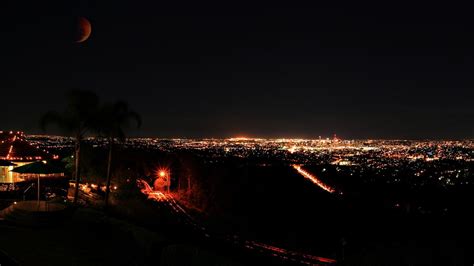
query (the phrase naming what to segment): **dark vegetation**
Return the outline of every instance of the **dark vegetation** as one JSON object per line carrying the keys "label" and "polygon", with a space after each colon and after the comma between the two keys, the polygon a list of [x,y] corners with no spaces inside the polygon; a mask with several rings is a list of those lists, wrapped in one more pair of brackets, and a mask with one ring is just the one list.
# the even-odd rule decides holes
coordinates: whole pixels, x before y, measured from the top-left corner
{"label": "dark vegetation", "polygon": [[[242,250],[226,248],[222,243],[204,239],[181,223],[159,204],[147,201],[145,196],[138,189],[136,181],[139,177],[151,183],[157,178],[157,169],[166,168],[171,174],[171,188],[173,196],[183,204],[195,218],[219,235],[237,235],[245,239],[255,240],[280,247],[325,257],[335,258],[343,265],[463,265],[472,263],[474,253],[472,219],[470,213],[474,192],[472,185],[458,186],[442,186],[436,182],[427,182],[420,186],[414,186],[412,181],[416,178],[404,169],[387,169],[391,174],[396,173],[400,183],[387,183],[382,173],[367,171],[352,171],[357,168],[336,167],[329,165],[306,165],[305,168],[336,188],[338,193],[331,194],[322,190],[298,174],[289,164],[270,158],[242,158],[211,156],[188,151],[179,151],[172,153],[121,147],[115,143],[125,138],[123,128],[129,125],[129,119],[134,120],[140,124],[140,119],[122,103],[100,107],[95,96],[80,92],[72,100],[64,113],[47,113],[43,124],[56,123],[76,139],[74,150],[61,150],[68,173],[79,183],[88,183],[117,188],[112,191],[108,202],[108,192],[95,189],[99,201],[105,198],[105,204],[110,203],[107,214],[147,228],[152,232],[160,232],[168,242],[160,243],[159,247],[144,245],[150,251],[146,260],[153,261],[154,250],[161,254],[161,259],[167,260],[162,251],[173,253],[175,245],[186,245],[188,252],[192,246],[215,250],[234,258],[241,257],[240,263],[258,262],[259,258],[253,257]],[[104,146],[85,141],[86,132],[92,132],[105,139]],[[66,184],[49,184],[47,180],[44,186],[65,188]]]}
{"label": "dark vegetation", "polygon": [[[328,194],[302,177],[289,165],[273,161],[265,164],[260,161],[244,160],[240,158],[229,158],[211,162],[188,152],[167,153],[129,149],[118,149],[116,153],[117,167],[113,179],[120,187],[119,191],[113,194],[114,211],[123,217],[140,217],[133,220],[158,230],[166,225],[157,225],[155,219],[136,212],[149,212],[158,206],[146,202],[137,189],[134,179],[145,178],[152,184],[158,167],[169,167],[172,175],[172,191],[174,196],[208,227],[223,234],[236,234],[242,237],[312,254],[335,258],[350,265],[462,265],[472,260],[473,245],[470,240],[473,236],[472,219],[470,215],[473,187],[468,185],[445,187],[433,183],[420,187],[413,187],[408,181],[389,185],[381,177],[374,174],[352,175],[348,168],[325,165],[306,165],[306,169],[317,175],[324,181],[337,187],[343,194]],[[91,163],[85,163],[92,176],[100,176],[100,167],[95,170],[94,164],[100,166],[106,157],[106,149],[91,148],[91,154],[86,156]],[[404,180],[411,177],[404,177],[402,170],[400,178]]]}

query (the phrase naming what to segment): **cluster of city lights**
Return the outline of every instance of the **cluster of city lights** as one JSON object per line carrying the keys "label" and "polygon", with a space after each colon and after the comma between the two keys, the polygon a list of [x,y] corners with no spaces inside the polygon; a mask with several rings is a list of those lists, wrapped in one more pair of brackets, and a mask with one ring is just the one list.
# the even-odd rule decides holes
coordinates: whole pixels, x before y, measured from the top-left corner
{"label": "cluster of city lights", "polygon": [[[410,179],[414,186],[423,186],[432,182],[446,186],[472,184],[472,167],[468,167],[474,160],[474,140],[372,140],[368,139],[354,140],[342,140],[336,137],[330,138],[306,139],[292,139],[288,138],[272,139],[238,137],[227,139],[170,139],[148,138],[132,138],[121,144],[125,149],[138,150],[153,150],[172,153],[182,151],[188,151],[201,158],[207,163],[220,163],[229,159],[254,160],[259,162],[263,165],[268,165],[272,162],[280,162],[289,165],[331,165],[340,174],[352,176],[377,176],[386,183],[400,183],[402,178],[419,177]],[[28,136],[28,140],[34,145],[44,149],[48,149],[55,153],[64,152],[64,148],[73,151],[74,143],[73,138],[53,136]],[[89,138],[85,140],[94,147],[107,148],[107,143],[101,138]],[[166,173],[155,172],[156,177],[166,177]],[[399,177],[399,171],[404,171],[406,177]]]}

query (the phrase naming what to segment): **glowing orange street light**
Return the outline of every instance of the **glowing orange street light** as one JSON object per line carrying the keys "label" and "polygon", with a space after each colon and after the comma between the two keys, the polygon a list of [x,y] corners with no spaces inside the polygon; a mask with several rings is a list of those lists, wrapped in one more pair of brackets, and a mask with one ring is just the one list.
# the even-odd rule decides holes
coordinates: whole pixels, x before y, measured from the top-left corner
{"label": "glowing orange street light", "polygon": [[159,177],[165,177],[167,175],[166,171],[162,170],[160,170],[159,173]]}
{"label": "glowing orange street light", "polygon": [[162,169],[157,169],[156,175],[157,173],[157,178],[155,182],[158,182],[156,186],[155,184],[155,189],[158,190],[157,186],[161,187],[160,189],[161,191],[161,189],[169,192],[170,188],[170,173],[168,169],[166,168],[160,168]]}

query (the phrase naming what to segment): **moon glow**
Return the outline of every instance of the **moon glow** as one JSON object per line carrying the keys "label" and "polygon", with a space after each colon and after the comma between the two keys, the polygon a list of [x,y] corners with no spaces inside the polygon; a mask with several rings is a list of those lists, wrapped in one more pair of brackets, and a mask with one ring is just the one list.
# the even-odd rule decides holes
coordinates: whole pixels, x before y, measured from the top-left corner
{"label": "moon glow", "polygon": [[90,22],[85,18],[83,17],[79,17],[77,21],[77,27],[75,41],[77,43],[81,43],[85,41],[90,37],[92,30]]}

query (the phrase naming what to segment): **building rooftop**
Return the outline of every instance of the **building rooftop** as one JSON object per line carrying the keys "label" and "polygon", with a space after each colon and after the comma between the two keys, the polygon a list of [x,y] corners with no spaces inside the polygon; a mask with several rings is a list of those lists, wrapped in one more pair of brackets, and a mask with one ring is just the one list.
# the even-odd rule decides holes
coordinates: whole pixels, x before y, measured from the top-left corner
{"label": "building rooftop", "polygon": [[44,150],[32,145],[28,140],[27,142],[24,132],[16,131],[0,131],[0,159],[12,161],[33,161],[49,159],[52,157],[48,151]]}

